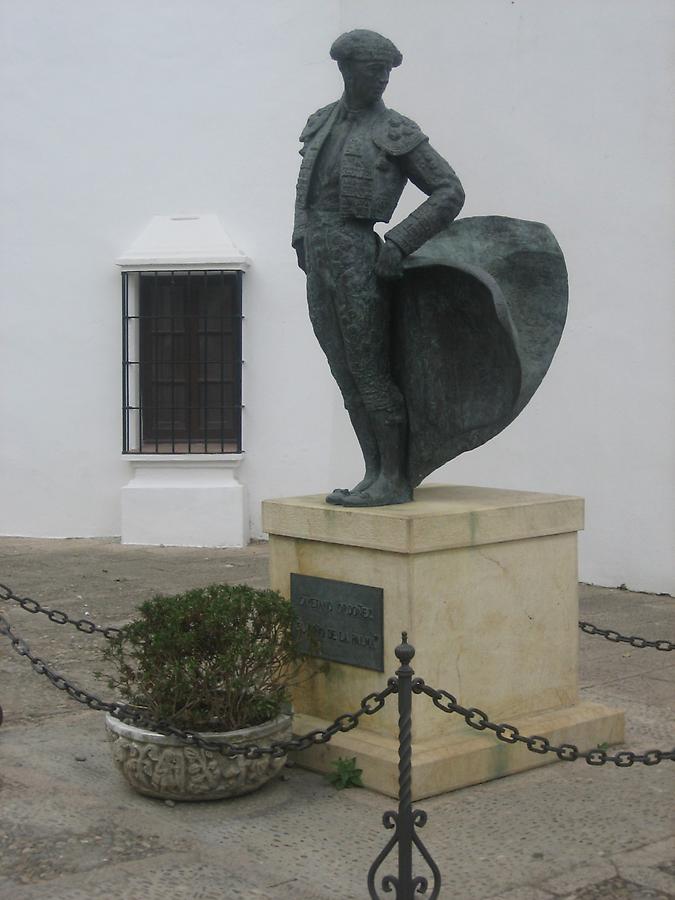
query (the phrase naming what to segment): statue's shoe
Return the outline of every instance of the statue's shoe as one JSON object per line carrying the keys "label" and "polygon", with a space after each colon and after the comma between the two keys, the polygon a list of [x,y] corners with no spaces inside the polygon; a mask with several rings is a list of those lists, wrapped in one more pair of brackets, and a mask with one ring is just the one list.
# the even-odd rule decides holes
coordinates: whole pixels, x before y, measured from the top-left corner
{"label": "statue's shoe", "polygon": [[325,497],[325,502],[334,505],[344,505],[345,498],[349,496],[351,492],[347,489],[338,489],[333,490],[330,494]]}
{"label": "statue's shoe", "polygon": [[412,490],[409,487],[401,490],[374,494],[366,490],[358,493],[351,493],[342,500],[342,505],[346,507],[360,508],[365,507],[375,507],[393,505],[411,502],[413,498]]}

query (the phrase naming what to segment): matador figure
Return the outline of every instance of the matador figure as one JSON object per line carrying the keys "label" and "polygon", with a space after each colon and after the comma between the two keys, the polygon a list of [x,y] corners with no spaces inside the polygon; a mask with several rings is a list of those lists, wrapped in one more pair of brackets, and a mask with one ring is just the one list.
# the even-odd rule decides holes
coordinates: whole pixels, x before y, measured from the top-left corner
{"label": "matador figure", "polygon": [[[373,31],[357,30],[341,35],[332,45],[330,55],[336,60],[344,81],[343,97],[311,115],[301,135],[303,157],[298,182],[292,243],[307,280],[308,305],[312,325],[342,395],[365,460],[365,476],[353,489],[336,489],[325,499],[331,503],[351,507],[376,506],[403,503],[412,499],[412,485],[406,466],[408,415],[404,398],[392,375],[390,287],[403,274],[403,260],[450,224],[463,206],[464,194],[457,176],[442,156],[433,148],[417,124],[383,104],[382,97],[392,69],[402,63],[402,55],[392,42]],[[380,239],[373,229],[376,222],[389,222],[408,179],[429,198]]]}

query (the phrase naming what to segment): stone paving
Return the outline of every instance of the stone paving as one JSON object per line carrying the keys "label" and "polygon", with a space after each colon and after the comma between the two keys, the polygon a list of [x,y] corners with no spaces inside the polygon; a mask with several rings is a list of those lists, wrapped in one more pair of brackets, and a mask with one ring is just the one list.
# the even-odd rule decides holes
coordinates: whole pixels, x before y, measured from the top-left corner
{"label": "stone paving", "polygon": [[[0,640],[0,701],[6,718],[0,730],[0,898],[10,900],[210,900],[232,897],[271,900],[360,900],[367,897],[365,872],[390,835],[382,828],[381,815],[393,801],[365,790],[336,791],[320,776],[293,767],[259,793],[229,801],[170,805],[134,794],[113,770],[101,714],[80,707],[36,674]],[[673,809],[673,765],[592,768],[581,762],[555,764],[418,803],[430,816],[421,834],[443,875],[442,900],[662,900],[675,897],[675,853]],[[102,624],[122,624],[146,596],[221,581],[266,585],[267,546],[257,543],[243,551],[125,547],[113,540],[41,540],[0,538],[0,579],[22,595]],[[636,649],[580,634],[582,695],[627,710],[626,748],[641,750],[674,746],[675,661],[671,653]],[[50,623],[44,616],[30,616],[9,601],[0,608],[35,651],[76,682],[106,696],[105,685],[93,679],[101,639]],[[674,599],[581,585],[582,618],[650,638],[675,639]]]}

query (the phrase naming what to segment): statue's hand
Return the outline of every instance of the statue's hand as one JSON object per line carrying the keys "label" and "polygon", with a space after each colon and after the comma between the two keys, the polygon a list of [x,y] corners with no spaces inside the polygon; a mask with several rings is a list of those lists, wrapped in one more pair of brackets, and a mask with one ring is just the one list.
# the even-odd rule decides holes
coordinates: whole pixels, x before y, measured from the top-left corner
{"label": "statue's hand", "polygon": [[304,240],[300,240],[295,246],[296,253],[297,257],[297,262],[299,267],[305,274],[307,273],[306,258],[305,251]]}
{"label": "statue's hand", "polygon": [[382,279],[391,280],[400,279],[403,275],[403,253],[396,244],[390,241],[385,241],[384,245],[381,250],[376,264],[375,271],[376,276]]}

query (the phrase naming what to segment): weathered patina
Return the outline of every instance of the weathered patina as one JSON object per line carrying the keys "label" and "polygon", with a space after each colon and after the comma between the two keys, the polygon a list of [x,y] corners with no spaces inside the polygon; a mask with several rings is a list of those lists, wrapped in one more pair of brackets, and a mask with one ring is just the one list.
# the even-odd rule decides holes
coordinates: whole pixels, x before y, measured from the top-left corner
{"label": "weathered patina", "polygon": [[[311,115],[300,137],[303,157],[298,180],[292,243],[306,277],[310,320],[341,392],[364,457],[366,474],[352,489],[336,489],[325,499],[330,503],[353,507],[395,504],[411,501],[413,488],[436,467],[496,435],[521,411],[544,376],[560,337],[567,306],[566,274],[561,251],[546,225],[501,217],[480,217],[453,222],[463,206],[464,193],[458,177],[415,122],[383,105],[382,96],[392,71],[403,59],[393,42],[374,32],[356,29],[339,37],[330,49],[344,79],[344,96]],[[374,231],[375,222],[389,222],[408,180],[428,196],[427,200],[380,238]]]}

